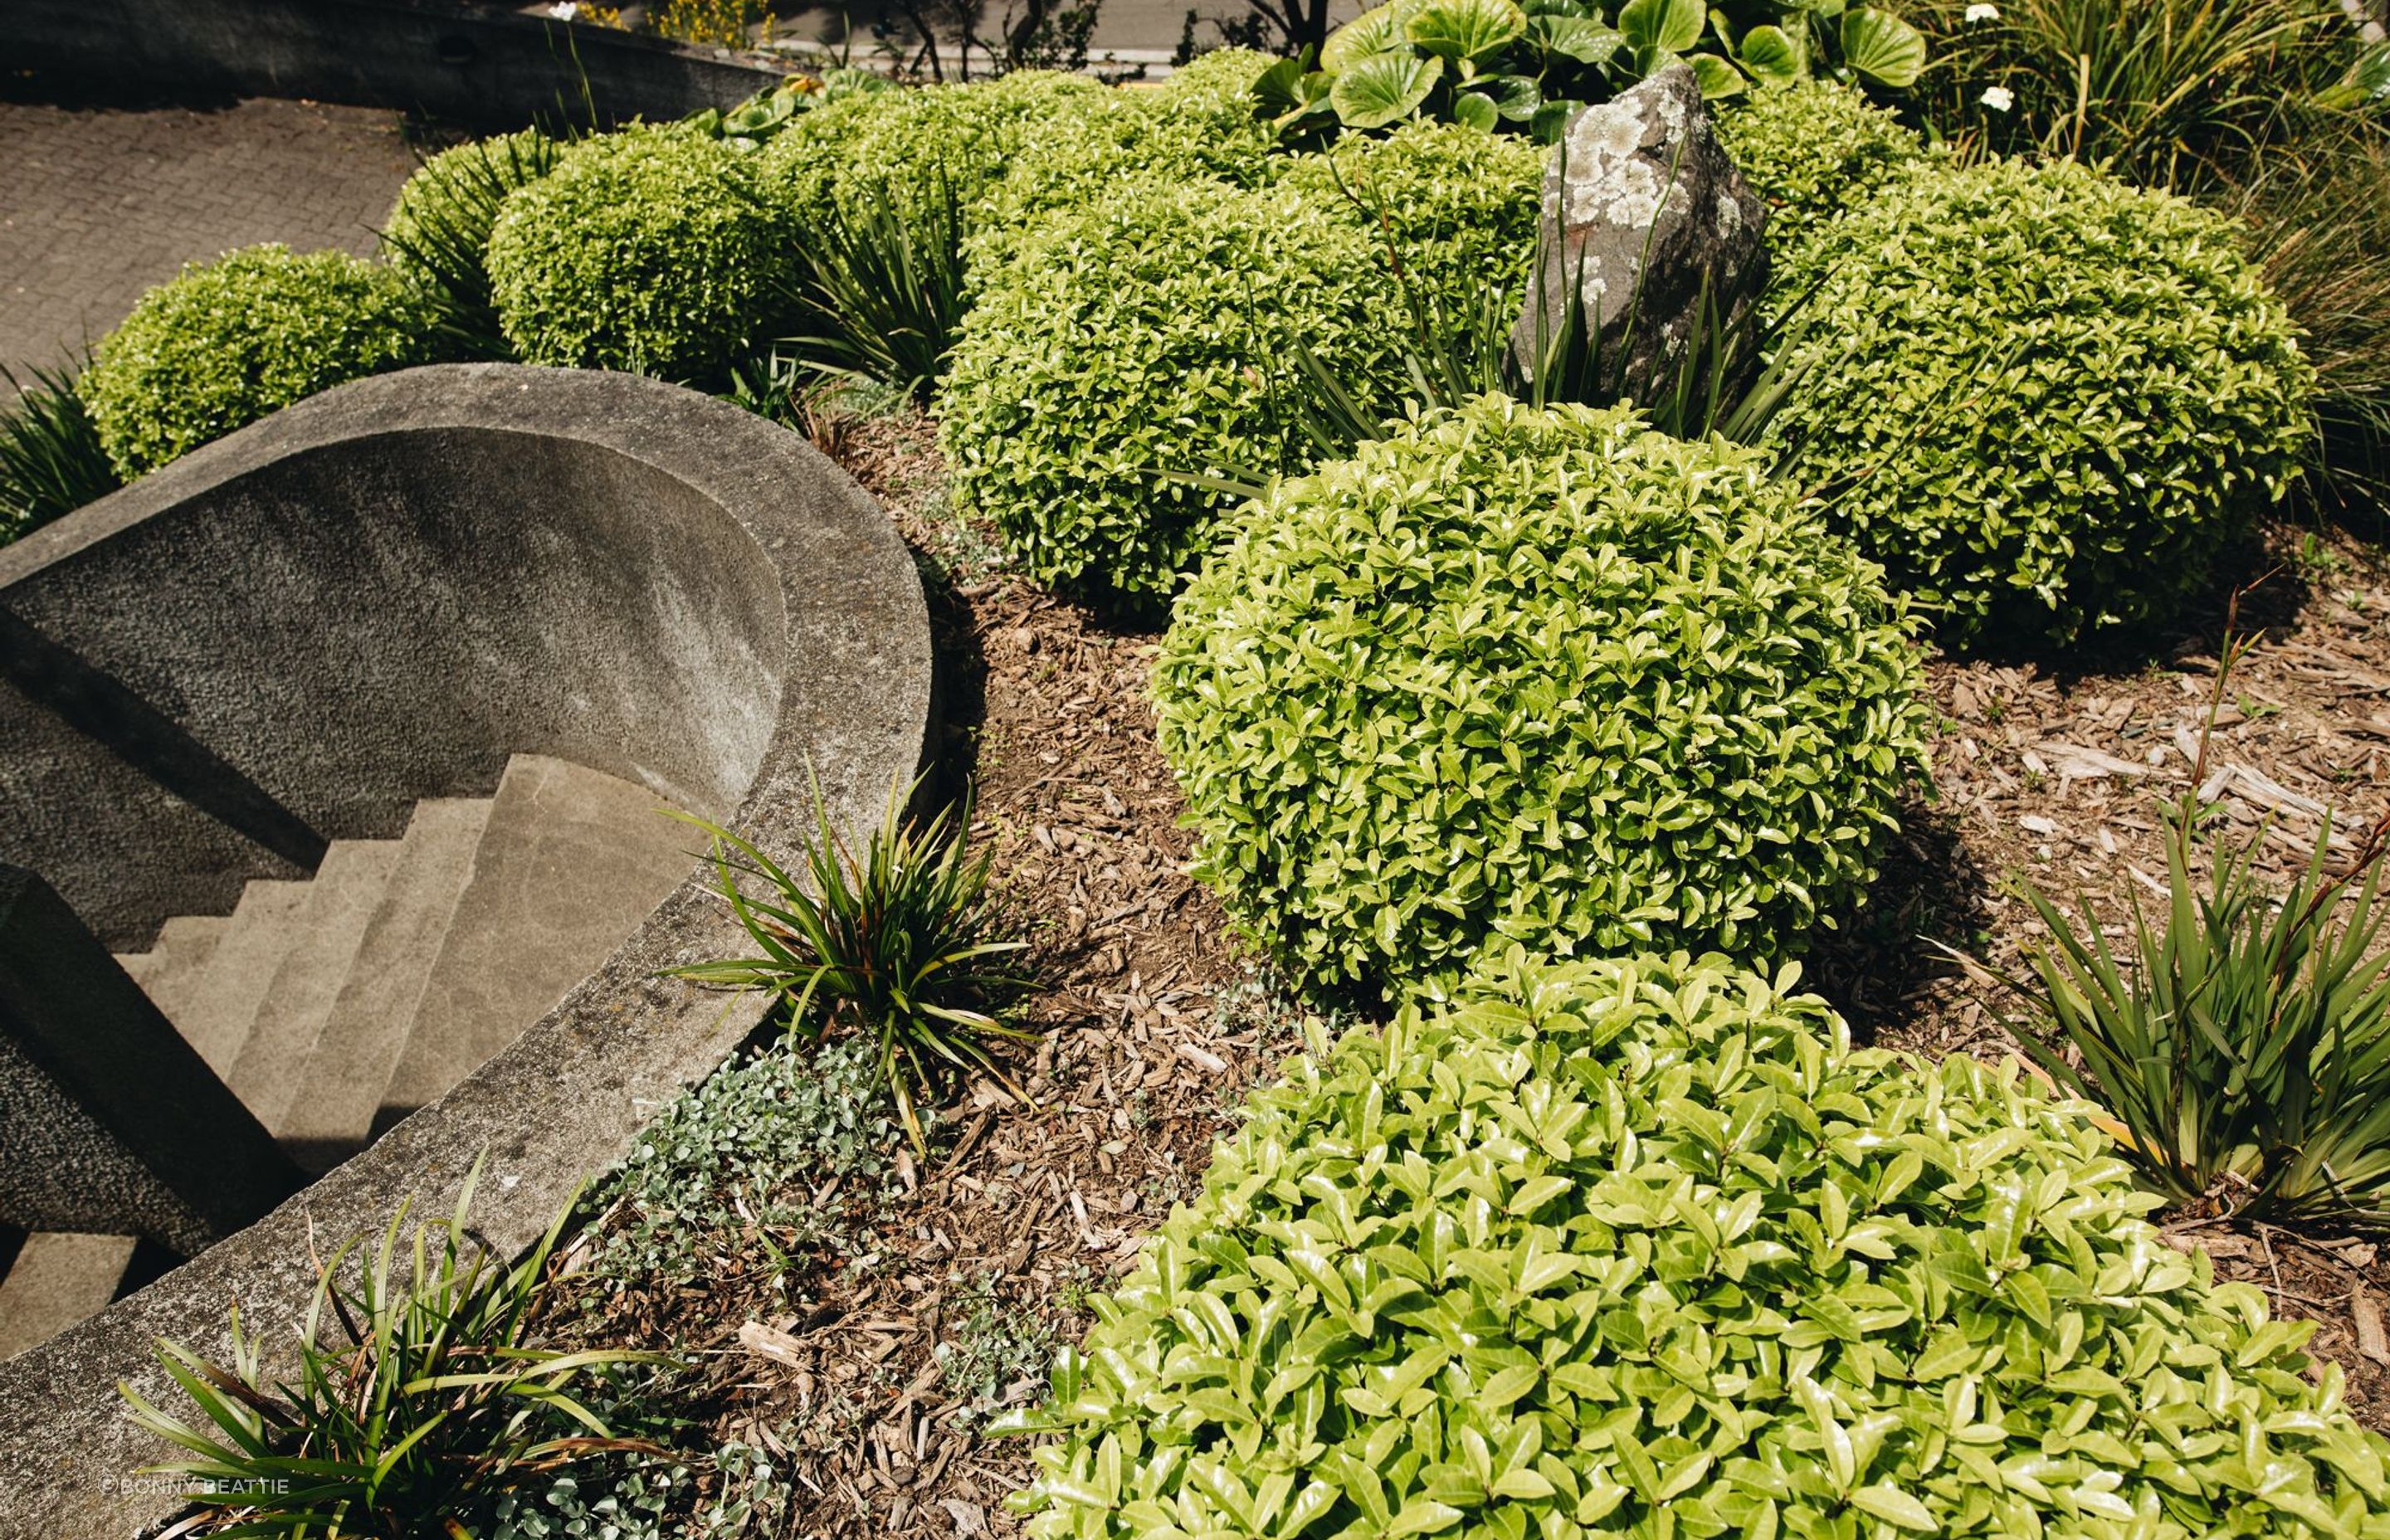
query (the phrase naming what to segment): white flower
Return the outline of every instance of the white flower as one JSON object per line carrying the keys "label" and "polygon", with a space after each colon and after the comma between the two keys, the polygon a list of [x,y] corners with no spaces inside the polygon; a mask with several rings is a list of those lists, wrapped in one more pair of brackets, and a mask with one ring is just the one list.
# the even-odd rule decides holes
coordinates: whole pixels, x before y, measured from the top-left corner
{"label": "white flower", "polygon": [[1979,0],[1966,6],[1963,19],[1968,24],[1999,20],[2000,14],[1997,5]]}
{"label": "white flower", "polygon": [[548,16],[555,19],[571,21],[576,18],[579,10],[577,0],[561,0],[546,8]]}
{"label": "white flower", "polygon": [[2014,104],[2013,95],[2007,87],[1994,86],[1985,89],[1979,99],[1982,105],[1995,111],[2005,112],[2011,110]]}

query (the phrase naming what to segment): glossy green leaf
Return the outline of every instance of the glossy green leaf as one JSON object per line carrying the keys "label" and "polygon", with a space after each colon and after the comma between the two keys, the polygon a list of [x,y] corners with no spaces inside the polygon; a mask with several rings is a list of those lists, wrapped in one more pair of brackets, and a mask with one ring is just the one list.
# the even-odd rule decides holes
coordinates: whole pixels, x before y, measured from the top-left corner
{"label": "glossy green leaf", "polygon": [[1852,8],[1842,16],[1839,32],[1844,64],[1862,77],[1881,86],[1899,91],[1914,84],[1924,69],[1927,54],[1924,37],[1916,28],[1892,12],[1870,6]]}
{"label": "glossy green leaf", "polygon": [[1640,49],[1655,49],[1673,54],[1684,54],[1699,43],[1707,21],[1702,0],[1625,0],[1616,17],[1617,29],[1629,45]]}
{"label": "glossy green leaf", "polygon": [[1339,71],[1331,87],[1330,99],[1342,122],[1349,129],[1363,131],[1389,126],[1414,114],[1445,72],[1443,58],[1405,53],[1374,54],[1351,62]]}
{"label": "glossy green leaf", "polygon": [[1518,39],[1527,31],[1527,15],[1511,0],[1422,0],[1405,22],[1405,34],[1413,45],[1453,65],[1477,65]]}

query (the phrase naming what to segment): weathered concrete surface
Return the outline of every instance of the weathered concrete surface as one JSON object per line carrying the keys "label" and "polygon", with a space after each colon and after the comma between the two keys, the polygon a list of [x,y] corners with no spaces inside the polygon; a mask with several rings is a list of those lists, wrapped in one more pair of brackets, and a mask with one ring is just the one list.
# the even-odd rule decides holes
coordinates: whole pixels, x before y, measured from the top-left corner
{"label": "weathered concrete surface", "polygon": [[[932,663],[925,605],[911,559],[878,505],[802,440],[732,406],[637,377],[469,365],[405,372],[353,384],[268,417],[0,552],[0,603],[63,638],[332,838],[389,837],[416,799],[483,792],[508,751],[546,752],[644,783],[678,804],[741,826],[775,858],[796,859],[810,824],[809,759],[838,828],[862,839],[919,761],[927,728]],[[453,1091],[250,1228],[0,1370],[0,1534],[117,1537],[173,1506],[106,1489],[161,1454],[118,1416],[112,1383],[172,1398],[148,1346],[160,1335],[221,1354],[228,1302],[270,1340],[288,1338],[313,1291],[310,1243],[379,1228],[402,1196],[443,1213],[478,1155],[488,1153],[475,1227],[502,1251],[527,1246],[586,1175],[618,1158],[659,1104],[716,1066],[763,1008],[652,976],[665,965],[732,954],[743,935],[691,877],[553,1011]],[[121,865],[124,848],[91,819],[106,807],[143,832],[156,886],[179,893],[275,871],[262,847],[228,863],[192,809],[96,752],[82,761],[107,783],[87,793],[41,769],[59,732],[0,697],[0,855],[32,844],[129,929],[166,912]]]}
{"label": "weathered concrete surface", "polygon": [[1513,333],[1513,353],[1523,363],[1561,333],[1568,302],[1577,297],[1604,380],[1614,380],[1629,399],[1649,400],[1653,387],[1670,379],[1695,337],[1705,302],[1732,327],[1740,327],[1765,288],[1768,261],[1763,238],[1767,211],[1717,141],[1691,68],[1678,63],[1603,104],[1581,109],[1570,119],[1548,161],[1542,190],[1542,269]]}
{"label": "weathered concrete surface", "polygon": [[30,1229],[147,1236],[178,1252],[192,1254],[254,1220],[296,1188],[302,1179],[265,1132],[49,887],[32,872],[0,863],[0,1221]]}

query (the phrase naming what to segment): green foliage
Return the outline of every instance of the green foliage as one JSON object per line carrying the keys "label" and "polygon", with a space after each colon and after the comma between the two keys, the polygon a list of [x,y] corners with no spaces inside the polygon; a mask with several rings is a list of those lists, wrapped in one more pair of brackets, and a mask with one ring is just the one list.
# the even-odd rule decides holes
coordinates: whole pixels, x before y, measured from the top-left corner
{"label": "green foliage", "polygon": [[0,403],[0,545],[6,545],[35,528],[116,490],[122,483],[106,452],[96,425],[68,374],[34,368],[30,388],[2,366],[0,377],[19,392],[14,401]]}
{"label": "green foliage", "polygon": [[422,1224],[406,1238],[404,1206],[370,1256],[352,1240],[328,1261],[297,1349],[297,1381],[267,1383],[263,1336],[246,1333],[234,1307],[231,1363],[218,1366],[169,1341],[159,1343],[161,1363],[203,1415],[196,1423],[161,1409],[122,1387],[134,1423],[191,1454],[158,1469],[193,1480],[192,1497],[203,1508],[243,1510],[210,1534],[249,1536],[356,1535],[411,1540],[482,1511],[508,1491],[546,1482],[555,1468],[597,1455],[644,1447],[613,1436],[584,1396],[623,1366],[668,1364],[657,1354],[596,1350],[564,1352],[538,1346],[548,1293],[548,1264],[572,1203],[525,1258],[511,1267],[491,1260],[466,1223],[482,1166],[475,1163],[451,1221]]}
{"label": "green foliage", "polygon": [[1356,220],[1375,236],[1381,256],[1422,298],[1446,302],[1486,287],[1522,290],[1536,249],[1540,188],[1547,151],[1532,143],[1444,123],[1421,122],[1406,125],[1385,138],[1343,140],[1326,152],[1290,157],[1279,183],[1300,193],[1317,207]]}
{"label": "green foliage", "polygon": [[[1253,114],[1252,83],[1273,60],[1246,49],[1221,49],[1201,57],[1156,88],[1121,88],[1072,98],[1069,109],[1042,122],[1036,135],[1012,150],[1001,179],[990,187],[980,211],[982,222],[998,241],[1008,240],[1044,214],[1084,206],[1130,185],[1182,185],[1206,179],[1256,187],[1279,170],[1275,135]],[[994,249],[985,260],[991,266],[1006,259]]]}
{"label": "green foliage", "polygon": [[2332,875],[2328,827],[2306,866],[2279,895],[2268,891],[2255,870],[2262,835],[2235,849],[2215,841],[2205,884],[2194,875],[2198,806],[2178,804],[2168,816],[2168,905],[2154,926],[2136,893],[2130,945],[2121,961],[2086,902],[2080,926],[2030,884],[2024,890],[2049,935],[2025,951],[2034,982],[2003,979],[2028,1000],[2036,1018],[2019,1038],[2062,1084],[2105,1104],[2130,1132],[2126,1149],[2148,1179],[2167,1196],[2279,1222],[2390,1228],[2390,972],[2380,899],[2385,825],[2365,845],[2356,868]]}
{"label": "green foliage", "polygon": [[[874,1041],[879,1072],[918,1148],[925,1145],[916,1097],[947,1070],[975,1070],[1007,1082],[990,1053],[994,1042],[1033,1035],[983,1008],[1025,981],[996,959],[1024,948],[1023,942],[990,940],[1000,918],[986,887],[991,854],[967,855],[970,800],[919,822],[905,819],[906,796],[900,789],[860,858],[848,851],[816,790],[816,828],[803,880],[783,869],[749,841],[700,818],[682,815],[712,836],[718,889],[762,955],[668,969],[664,974],[730,988],[771,990],[786,999],[792,1025],[803,1025],[817,1003],[824,1028],[854,1027]],[[739,888],[740,876],[758,879],[771,893],[764,899]]]}
{"label": "green foliage", "polygon": [[664,1107],[620,1165],[592,1187],[584,1213],[604,1221],[588,1267],[597,1276],[647,1284],[694,1282],[719,1273],[726,1237],[739,1238],[736,1249],[791,1264],[800,1247],[841,1240],[842,1213],[825,1210],[816,1196],[833,1178],[867,1198],[882,1185],[899,1135],[875,1044],[861,1036],[812,1045],[782,1040],[719,1071]]}
{"label": "green foliage", "polygon": [[964,255],[970,223],[951,184],[941,176],[929,189],[898,189],[882,184],[876,196],[834,200],[824,209],[803,257],[800,289],[806,310],[807,335],[787,340],[796,363],[817,369],[879,382],[927,406],[957,338],[969,302]]}
{"label": "green foliage", "polygon": [[2314,455],[2307,468],[2307,483],[2323,502],[2377,538],[2390,533],[2390,130],[2355,126],[2255,158],[2242,172],[2241,185],[2224,197],[2251,226],[2246,248],[2302,330],[2301,349],[2316,368]]}
{"label": "green foliage", "polygon": [[492,229],[504,199],[515,190],[548,173],[565,147],[535,130],[456,146],[427,160],[401,189],[380,234],[381,244],[389,264],[426,288],[443,308],[444,324],[467,356],[503,359],[511,356],[492,298],[486,258]]}
{"label": "green foliage", "polygon": [[1389,0],[1329,34],[1313,69],[1310,55],[1284,61],[1255,83],[1256,109],[1290,141],[1386,128],[1421,116],[1488,131],[1508,130],[1552,143],[1570,113],[1681,62],[1694,71],[1705,96],[1715,99],[1819,76],[1901,90],[1916,83],[1927,61],[1923,36],[1890,9],[1793,0],[1751,0],[1730,8],[1706,7],[1698,0],[1625,0],[1613,6],[1574,0]]}
{"label": "green foliage", "polygon": [[963,1313],[950,1339],[938,1342],[933,1351],[945,1393],[960,1404],[960,1414],[967,1423],[986,1417],[1023,1392],[1015,1387],[1034,1386],[1058,1346],[1051,1327],[1040,1317],[1001,1298],[991,1277],[983,1277],[953,1291],[946,1303],[947,1317]]}
{"label": "green foliage", "polygon": [[1181,1540],[1199,1535],[1737,1535],[1879,1540],[1899,1535],[2380,1535],[2390,1532],[2384,1442],[2348,1416],[2336,1366],[2307,1381],[2306,1323],[2272,1322],[2253,1286],[2214,1283],[2205,1256],[2178,1254],[2140,1216],[2153,1205],[2082,1113],[1958,1055],[1936,1064],[1853,1048],[1825,1005],[1708,957],[1544,964],[1511,955],[1433,1017],[1409,1008],[1381,1036],[1358,1031],[1293,1065],[1216,1153],[1199,1200],[1174,1214],[1099,1313],[1084,1349],[1058,1359],[1048,1408],[1011,1425],[1061,1429],[1022,1499],[1035,1540]]}
{"label": "green foliage", "polygon": [[1300,452],[1279,396],[1298,338],[1345,379],[1384,381],[1397,304],[1374,240],[1354,221],[1327,214],[1292,191],[1249,192],[1200,182],[1183,186],[1140,186],[1084,210],[1044,220],[1022,238],[1002,271],[988,275],[953,356],[940,430],[963,509],[996,520],[1028,573],[1040,583],[1135,600],[1168,596],[1206,548],[1230,495],[1168,473],[1217,477],[1279,468]]}
{"label": "green foliage", "polygon": [[623,369],[668,378],[716,370],[749,345],[787,278],[789,231],[750,155],[686,128],[637,128],[575,145],[559,158],[551,173],[506,198],[489,238],[487,266],[502,333],[525,364]]}
{"label": "green foliage", "polygon": [[1769,210],[1766,235],[1773,262],[1771,282],[1778,292],[1796,294],[1805,288],[1800,253],[1818,226],[1840,216],[1884,184],[1924,160],[1923,138],[1854,89],[1828,81],[1803,81],[1742,96],[1715,115],[1715,130],[1722,146]]}
{"label": "green foliage", "polygon": [[129,480],[284,406],[347,380],[432,360],[430,302],[394,272],[335,250],[299,255],[279,245],[260,245],[185,268],[179,276],[146,293],[122,323],[100,343],[76,387],[116,472]]}
{"label": "green foliage", "polygon": [[2214,188],[2256,150],[2298,141],[2344,111],[2366,109],[2362,44],[2350,14],[2335,0],[2001,0],[1994,17],[1968,20],[1968,0],[1932,0],[1918,9],[1941,62],[1926,89],[1929,114],[1946,135],[1994,152],[2074,157],[2142,186],[2191,192]]}
{"label": "green foliage", "polygon": [[1913,174],[1818,234],[1814,259],[1823,276],[1792,357],[1817,365],[1774,421],[1774,441],[1792,449],[1788,468],[1904,587],[1935,610],[1940,639],[1960,646],[1995,634],[2064,643],[2087,629],[2162,621],[2204,580],[2217,553],[2245,520],[2279,498],[2306,443],[2310,379],[2288,316],[2239,250],[2229,221],[2163,194],[2139,192],[2074,164],[1995,163]]}
{"label": "green foliage", "polygon": [[1115,94],[1083,76],[1022,70],[977,83],[902,88],[850,95],[794,119],[758,152],[758,164],[802,232],[821,222],[833,202],[877,201],[884,189],[931,196],[944,184],[965,212],[975,212],[1017,160],[1034,158],[1038,148]]}
{"label": "green foliage", "polygon": [[1274,957],[1310,983],[1390,986],[1446,981],[1497,938],[1560,951],[1695,945],[1772,958],[1864,892],[1900,796],[1921,766],[1914,649],[1873,569],[1798,510],[1755,452],[1653,433],[1632,411],[1563,405],[1537,411],[1492,396],[1422,417],[1341,462],[1270,489],[1180,600],[1156,671],[1161,738],[1201,837],[1197,869]]}

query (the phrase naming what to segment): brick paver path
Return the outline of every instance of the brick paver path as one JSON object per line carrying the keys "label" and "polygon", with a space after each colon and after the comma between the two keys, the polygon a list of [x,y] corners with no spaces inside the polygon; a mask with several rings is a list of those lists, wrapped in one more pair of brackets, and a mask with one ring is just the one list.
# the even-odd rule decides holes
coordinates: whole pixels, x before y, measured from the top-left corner
{"label": "brick paver path", "polygon": [[210,259],[232,248],[271,239],[302,250],[338,248],[364,254],[375,250],[373,233],[415,161],[390,112],[277,100],[256,100],[220,109],[87,110],[0,101],[0,362],[22,376],[27,365],[55,366],[109,331],[146,289],[173,276],[186,262]]}

